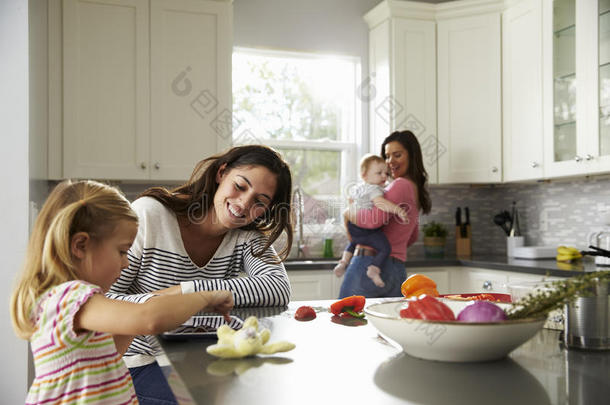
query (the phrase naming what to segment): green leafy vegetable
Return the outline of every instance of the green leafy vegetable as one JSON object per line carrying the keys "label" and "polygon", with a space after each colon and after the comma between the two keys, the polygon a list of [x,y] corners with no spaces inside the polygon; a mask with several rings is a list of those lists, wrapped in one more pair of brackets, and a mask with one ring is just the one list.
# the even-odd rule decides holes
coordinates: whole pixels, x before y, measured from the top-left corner
{"label": "green leafy vegetable", "polygon": [[545,284],[548,288],[536,290],[513,304],[506,312],[509,319],[537,318],[547,316],[549,312],[561,308],[566,304],[573,302],[576,298],[590,296],[593,288],[599,283],[610,281],[610,271],[598,271],[583,274],[578,276]]}

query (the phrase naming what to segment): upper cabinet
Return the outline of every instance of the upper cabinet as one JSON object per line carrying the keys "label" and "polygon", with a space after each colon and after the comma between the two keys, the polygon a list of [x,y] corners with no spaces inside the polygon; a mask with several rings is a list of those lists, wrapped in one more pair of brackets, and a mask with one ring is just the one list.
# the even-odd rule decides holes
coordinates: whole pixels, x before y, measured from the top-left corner
{"label": "upper cabinet", "polygon": [[439,153],[439,183],[479,183],[500,182],[502,178],[501,77],[501,2],[463,2],[449,3],[438,10],[443,12],[437,16],[438,47],[437,51],[438,71],[438,140],[445,153]]}
{"label": "upper cabinet", "polygon": [[434,17],[434,5],[409,2],[384,1],[364,16],[370,28],[369,39],[369,76],[364,83],[368,88],[370,119],[370,150],[374,153],[380,153],[380,147],[385,137],[395,130],[411,130],[417,137],[421,145],[424,162],[431,183],[437,183],[437,170],[438,148],[436,117],[436,31]]}
{"label": "upper cabinet", "polygon": [[[377,98],[371,106],[371,148],[374,152],[390,130],[409,127],[398,116],[402,113],[413,114],[431,134],[434,126],[429,115],[432,110],[437,120],[436,153],[439,183],[489,183],[505,181],[527,181],[549,178],[606,173],[610,172],[610,0],[461,0],[432,5],[408,1],[385,0],[364,17],[370,26],[370,60],[372,80],[377,87]],[[429,71],[436,71],[436,110],[428,108],[429,96],[435,84],[427,81]],[[434,23],[437,40],[415,41],[414,31],[431,31]],[[415,44],[436,50],[436,61],[429,53],[429,49],[418,48]],[[420,136],[423,150],[427,146]],[[391,100],[382,108],[383,100]]]}
{"label": "upper cabinet", "polygon": [[503,173],[505,181],[514,181],[538,179],[544,177],[543,122],[543,103],[542,0],[526,0],[508,8],[502,15],[502,44],[503,72],[502,76],[503,114]]}
{"label": "upper cabinet", "polygon": [[502,181],[500,63],[500,15],[502,2],[498,0],[461,1],[435,5],[407,1],[385,0],[364,16],[370,28],[369,43],[370,96],[370,150],[376,153],[384,138],[393,131],[410,129],[420,140],[424,162],[432,183],[462,183],[495,182]]}
{"label": "upper cabinet", "polygon": [[544,92],[544,105],[545,177],[553,177],[600,173],[610,171],[610,105],[609,101],[610,85],[610,1],[606,0],[577,1],[573,0],[543,0],[543,14]]}
{"label": "upper cabinet", "polygon": [[49,2],[49,170],[51,178],[67,178],[184,180],[188,178],[196,162],[230,145],[231,135],[231,89],[232,1],[189,0],[65,0]]}

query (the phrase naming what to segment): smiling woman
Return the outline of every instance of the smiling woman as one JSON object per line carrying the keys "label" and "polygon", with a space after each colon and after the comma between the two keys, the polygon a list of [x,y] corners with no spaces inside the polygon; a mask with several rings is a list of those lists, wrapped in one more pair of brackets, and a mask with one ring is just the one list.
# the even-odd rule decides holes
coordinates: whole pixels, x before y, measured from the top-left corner
{"label": "smiling woman", "polygon": [[[189,182],[172,190],[156,187],[145,191],[132,205],[140,220],[136,239],[128,254],[129,265],[111,289],[109,297],[137,302],[141,294],[163,289],[167,293],[184,293],[219,289],[232,291],[236,306],[281,306],[289,304],[290,284],[280,257],[285,258],[291,247],[292,235],[290,200],[292,185],[290,168],[273,149],[259,145],[233,147],[226,152],[203,160],[195,168]],[[155,339],[145,336],[137,336],[124,357],[132,375],[138,397],[174,401],[171,392],[153,356],[160,354],[160,349]],[[271,244],[285,231],[287,242],[279,257]],[[248,277],[237,277],[244,272]]]}

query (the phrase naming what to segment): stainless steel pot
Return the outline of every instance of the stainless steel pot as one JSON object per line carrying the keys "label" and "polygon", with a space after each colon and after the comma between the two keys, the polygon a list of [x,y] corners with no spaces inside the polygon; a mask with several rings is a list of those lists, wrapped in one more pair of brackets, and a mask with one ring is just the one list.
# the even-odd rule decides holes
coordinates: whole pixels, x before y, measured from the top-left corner
{"label": "stainless steel pot", "polygon": [[566,305],[564,310],[565,318],[564,340],[567,347],[591,350],[610,350],[610,314],[609,309],[610,305],[609,282],[598,283],[591,292],[591,296],[577,298],[573,303]]}

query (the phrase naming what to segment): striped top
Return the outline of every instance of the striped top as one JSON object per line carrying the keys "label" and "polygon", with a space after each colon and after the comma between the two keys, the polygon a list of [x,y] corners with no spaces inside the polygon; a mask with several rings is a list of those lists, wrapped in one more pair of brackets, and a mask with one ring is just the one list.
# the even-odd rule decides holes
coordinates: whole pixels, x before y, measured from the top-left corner
{"label": "striped top", "polygon": [[86,331],[78,334],[73,331],[73,320],[80,307],[94,294],[103,292],[100,288],[82,281],[75,280],[58,285],[46,291],[37,302],[32,318],[37,328],[30,340],[35,366],[35,378],[29,390],[25,403],[50,405],[57,404],[137,404],[138,402],[129,372],[116,348],[111,334],[91,331]]}
{"label": "striped top", "polygon": [[[193,263],[185,249],[176,215],[162,204],[152,197],[142,197],[132,203],[132,207],[139,217],[139,229],[134,243],[128,252],[129,266],[111,288],[107,296],[111,298],[140,302],[147,300],[153,291],[181,284],[183,292],[222,289],[232,291],[236,306],[283,306],[288,304],[290,297],[290,283],[283,264],[272,264],[266,263],[278,259],[275,250],[271,247],[260,257],[254,257],[252,250],[257,253],[264,245],[265,237],[256,231],[230,230],[224,237],[220,245],[208,263],[200,267]],[[155,338],[151,336],[136,336],[124,357],[125,361],[130,368],[152,363],[161,350]],[[243,271],[248,277],[237,277]]]}

